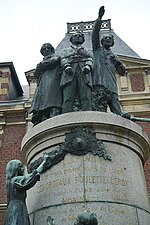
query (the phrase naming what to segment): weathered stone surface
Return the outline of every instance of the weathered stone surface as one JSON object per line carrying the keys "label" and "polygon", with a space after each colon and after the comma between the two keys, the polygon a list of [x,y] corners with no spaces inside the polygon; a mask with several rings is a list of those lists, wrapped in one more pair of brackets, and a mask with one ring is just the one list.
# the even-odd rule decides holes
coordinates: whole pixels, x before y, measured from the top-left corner
{"label": "weathered stone surface", "polygon": [[124,119],[120,116],[115,115],[101,112],[84,111],[82,112],[76,112],[66,113],[47,120],[41,123],[34,127],[29,131],[27,133],[23,139],[22,144],[22,148],[21,153],[23,161],[26,163],[30,162],[32,157],[39,153],[43,149],[51,148],[63,142],[65,137],[65,133],[78,126],[84,126],[93,129],[99,139],[102,140],[118,143],[120,144],[120,140],[123,145],[129,146],[129,143],[131,148],[139,154],[140,154],[144,161],[148,158],[149,154],[149,148],[148,139],[146,133],[142,129],[142,128],[129,120]]}
{"label": "weathered stone surface", "polygon": [[[97,216],[99,224],[110,225],[117,225],[115,224],[122,225],[149,225],[149,217],[150,215],[146,212],[142,210],[138,209],[138,213],[136,209],[136,208],[131,206],[112,203],[96,203],[92,202],[94,203],[87,204],[87,207],[91,209],[92,207],[92,210]],[[50,216],[55,219],[55,224],[73,224],[79,212],[82,212],[84,209],[84,204],[80,203],[81,204],[78,203],[74,204],[66,205],[51,207],[53,208],[47,208],[44,210],[42,210],[37,213],[35,213],[34,219],[34,223],[37,224],[47,225],[46,223],[46,219],[49,215]],[[140,222],[138,224],[138,221],[142,221]]]}
{"label": "weathered stone surface", "polygon": [[142,210],[138,209],[137,211],[139,222],[140,225],[146,225],[150,223],[150,214]]}
{"label": "weathered stone surface", "polygon": [[[93,212],[98,216],[99,224],[124,225],[138,225],[140,224],[149,225],[150,208],[144,176],[142,163],[147,159],[150,150],[147,136],[139,126],[132,122],[115,115],[97,112],[77,112],[75,113],[69,113],[52,118],[38,125],[28,132],[22,143],[22,155],[25,162],[32,162],[42,156],[43,152],[51,152],[59,144],[63,142],[65,138],[65,134],[79,125],[90,128],[95,132],[98,139],[102,140],[109,155],[111,155],[112,161],[105,160],[101,157],[89,153],[83,156],[79,156],[68,153],[63,160],[42,174],[40,182],[36,184],[35,188],[28,191],[28,198],[27,203],[29,212],[34,218],[32,225],[46,225],[46,218],[50,216],[55,219],[55,224],[69,225],[74,223],[76,216],[86,208]],[[141,222],[144,216],[144,223]]]}

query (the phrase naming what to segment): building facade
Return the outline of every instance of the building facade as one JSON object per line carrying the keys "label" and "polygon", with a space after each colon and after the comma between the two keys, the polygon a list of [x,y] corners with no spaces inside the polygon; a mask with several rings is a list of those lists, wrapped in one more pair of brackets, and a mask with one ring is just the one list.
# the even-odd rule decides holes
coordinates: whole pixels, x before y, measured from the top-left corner
{"label": "building facade", "polygon": [[[7,162],[14,158],[20,159],[20,147],[22,139],[26,132],[26,113],[27,111],[25,107],[25,103],[28,99],[25,93],[25,89],[23,92],[23,87],[21,87],[18,77],[16,73],[15,68],[12,62],[7,62],[3,63],[0,63],[0,181],[1,185],[0,192],[0,224],[3,224],[4,214],[5,214],[7,201],[6,198],[5,171]],[[23,94],[24,91],[24,96]]]}
{"label": "building facade", "polygon": [[[12,62],[6,62],[4,63],[0,63],[0,180],[1,184],[0,193],[0,225],[2,225],[7,205],[6,193],[5,176],[6,163],[12,159],[20,159],[20,148],[22,139],[27,131],[32,128],[31,117],[28,113],[34,94],[36,87],[36,82],[34,76],[34,69],[26,72],[25,74],[29,85],[25,87],[21,86],[16,73],[15,68]],[[150,118],[150,60],[143,59],[118,37],[111,28],[111,20],[104,20],[102,26],[102,33],[111,32],[114,36],[115,44],[112,50],[126,66],[126,75],[122,77],[116,74],[118,86],[119,97],[123,111],[125,111],[136,117],[143,117]],[[70,46],[69,40],[70,34],[79,30],[84,32],[85,38],[84,46],[87,48],[92,50],[91,41],[91,33],[93,25],[93,20],[88,22],[70,23],[67,24],[67,32],[64,38],[56,48],[56,52],[59,54],[63,48]],[[148,191],[150,196],[150,157],[144,165],[145,171],[145,175]],[[145,130],[150,140],[150,123],[146,122],[136,122]]]}

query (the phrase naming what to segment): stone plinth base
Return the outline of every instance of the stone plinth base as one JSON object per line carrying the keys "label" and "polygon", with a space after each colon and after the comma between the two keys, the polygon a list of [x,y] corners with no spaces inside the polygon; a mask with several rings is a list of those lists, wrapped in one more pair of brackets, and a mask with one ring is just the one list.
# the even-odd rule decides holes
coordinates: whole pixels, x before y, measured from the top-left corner
{"label": "stone plinth base", "polygon": [[106,152],[111,156],[111,161],[97,155],[95,157],[91,152],[80,156],[67,153],[64,159],[41,175],[41,181],[37,183],[34,187],[28,191],[27,205],[31,221],[31,225],[47,225],[46,219],[50,216],[55,219],[55,225],[70,225],[74,223],[78,214],[87,209],[96,214],[98,218],[99,224],[108,225],[149,225],[150,217],[150,208],[143,170],[143,164],[150,154],[150,150],[147,136],[138,125],[130,121],[115,115],[97,112],[76,112],[72,113],[67,113],[50,119],[34,127],[27,133],[22,142],[22,157],[25,163],[32,163],[44,154],[42,152],[50,152],[65,141],[66,134],[78,127],[82,127],[90,129],[96,134],[96,138],[102,141],[105,147]]}

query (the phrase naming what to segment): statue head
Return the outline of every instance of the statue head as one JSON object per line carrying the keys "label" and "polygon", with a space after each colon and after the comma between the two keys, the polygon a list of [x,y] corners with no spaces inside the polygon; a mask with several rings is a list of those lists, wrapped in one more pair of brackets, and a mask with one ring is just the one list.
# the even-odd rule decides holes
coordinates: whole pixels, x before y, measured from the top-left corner
{"label": "statue head", "polygon": [[54,47],[49,43],[44,43],[41,48],[40,51],[43,56],[45,56],[53,54],[55,51]]}
{"label": "statue head", "polygon": [[85,40],[84,35],[83,33],[79,31],[80,32],[73,33],[70,38],[70,42],[75,45],[82,44],[83,44]]}
{"label": "statue head", "polygon": [[6,179],[9,180],[14,177],[17,176],[22,176],[24,173],[24,168],[21,161],[19,160],[12,160],[8,162],[6,168]]}
{"label": "statue head", "polygon": [[98,222],[96,214],[94,213],[88,212],[86,211],[78,215],[77,222],[76,221],[75,225],[98,225]]}
{"label": "statue head", "polygon": [[103,35],[103,36],[101,40],[102,47],[103,46],[107,48],[112,47],[114,44],[114,36],[111,34],[107,34]]}
{"label": "statue head", "polygon": [[48,225],[55,225],[55,223],[54,219],[50,216],[48,216],[46,220],[47,224]]}

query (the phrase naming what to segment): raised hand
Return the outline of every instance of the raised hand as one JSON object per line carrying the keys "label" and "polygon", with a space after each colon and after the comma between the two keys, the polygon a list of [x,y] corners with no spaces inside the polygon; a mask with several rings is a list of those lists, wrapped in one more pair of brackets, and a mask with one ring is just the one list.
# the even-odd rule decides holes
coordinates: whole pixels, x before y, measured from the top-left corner
{"label": "raised hand", "polygon": [[46,162],[49,156],[46,152],[44,153],[43,154],[43,161]]}
{"label": "raised hand", "polygon": [[73,73],[73,70],[71,66],[67,66],[65,69],[65,72],[70,75],[74,74]]}
{"label": "raised hand", "polygon": [[101,19],[105,12],[105,10],[104,6],[101,6],[99,10],[99,13],[98,18]]}
{"label": "raised hand", "polygon": [[86,65],[82,70],[83,74],[88,74],[90,71],[90,66]]}
{"label": "raised hand", "polygon": [[44,168],[44,166],[47,161],[47,160],[49,157],[47,153],[44,153],[43,156],[43,161],[42,162],[37,169],[36,169],[38,173],[42,173]]}

